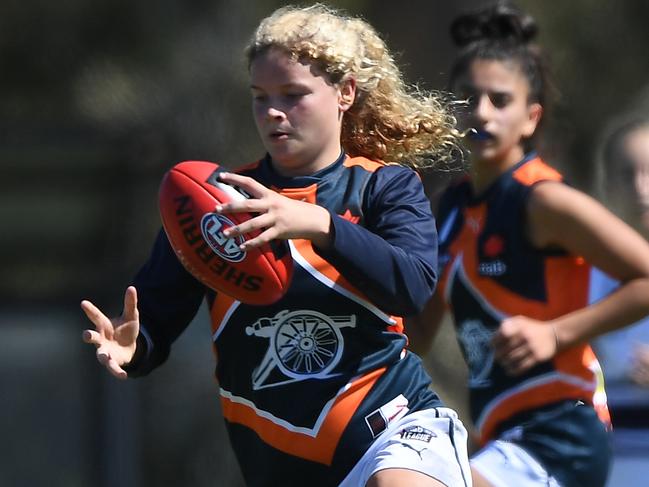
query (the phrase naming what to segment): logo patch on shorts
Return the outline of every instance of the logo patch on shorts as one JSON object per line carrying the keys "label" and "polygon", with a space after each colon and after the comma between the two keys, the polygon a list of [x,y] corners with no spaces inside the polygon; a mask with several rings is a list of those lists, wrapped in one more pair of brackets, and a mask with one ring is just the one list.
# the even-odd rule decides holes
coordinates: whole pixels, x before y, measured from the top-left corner
{"label": "logo patch on shorts", "polygon": [[432,438],[438,436],[432,431],[427,429],[420,426],[416,426],[403,429],[400,434],[401,439],[408,440],[417,440],[426,442],[430,442]]}

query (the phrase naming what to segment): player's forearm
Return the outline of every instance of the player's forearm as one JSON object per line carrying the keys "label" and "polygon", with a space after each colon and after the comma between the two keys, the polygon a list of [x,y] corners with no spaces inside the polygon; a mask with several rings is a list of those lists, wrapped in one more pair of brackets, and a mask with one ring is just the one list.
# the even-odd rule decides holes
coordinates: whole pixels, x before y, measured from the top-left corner
{"label": "player's forearm", "polygon": [[573,312],[551,321],[555,330],[560,350],[588,341],[598,336],[623,327],[635,322],[649,314],[649,278],[644,278],[631,279],[617,290],[605,298],[592,305]]}
{"label": "player's forearm", "polygon": [[342,275],[385,311],[400,316],[407,316],[419,313],[434,292],[437,280],[434,264],[436,260],[436,248],[432,239],[430,245],[412,246],[408,248],[401,248],[391,244],[381,237],[364,228],[346,221],[339,217],[334,217],[335,237],[330,248],[325,251],[320,249],[319,254],[335,265]]}

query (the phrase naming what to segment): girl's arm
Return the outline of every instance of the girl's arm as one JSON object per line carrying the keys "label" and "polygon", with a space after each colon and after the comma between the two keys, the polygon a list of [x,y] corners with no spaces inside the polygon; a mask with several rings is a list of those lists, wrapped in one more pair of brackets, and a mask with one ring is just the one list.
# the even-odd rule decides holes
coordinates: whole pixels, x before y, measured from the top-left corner
{"label": "girl's arm", "polygon": [[437,236],[434,219],[420,179],[414,171],[400,166],[390,165],[377,170],[368,184],[364,207],[364,225],[354,224],[337,215],[332,215],[333,237],[329,248],[316,248],[317,252],[331,263],[355,286],[386,312],[400,316],[412,316],[420,313],[434,292],[437,281]]}
{"label": "girl's arm", "polygon": [[505,319],[494,338],[496,356],[510,373],[522,373],[539,362],[549,359],[561,350],[630,324],[649,314],[649,244],[636,232],[592,198],[564,184],[553,182],[542,182],[533,189],[527,207],[527,234],[531,243],[538,248],[562,248],[574,255],[582,256],[590,263],[620,281],[620,287],[607,297],[596,303],[552,320],[546,323],[520,316]]}

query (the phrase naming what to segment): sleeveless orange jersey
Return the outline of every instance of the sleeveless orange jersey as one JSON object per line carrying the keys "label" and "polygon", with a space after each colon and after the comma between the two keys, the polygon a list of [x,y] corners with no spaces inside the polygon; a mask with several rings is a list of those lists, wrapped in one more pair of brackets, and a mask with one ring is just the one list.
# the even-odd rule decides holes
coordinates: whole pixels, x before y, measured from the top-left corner
{"label": "sleeveless orange jersey", "polygon": [[540,181],[562,181],[562,176],[533,154],[502,175],[479,198],[473,195],[470,181],[466,178],[448,188],[440,201],[438,220],[440,247],[440,264],[443,268],[440,289],[453,314],[458,338],[470,372],[469,382],[472,417],[482,444],[492,437],[502,423],[519,413],[566,399],[581,400],[596,407],[602,420],[609,421],[605,395],[601,386],[601,369],[589,345],[580,345],[564,351],[547,363],[540,364],[521,376],[510,377],[495,360],[490,340],[502,320],[513,315],[523,315],[540,320],[549,320],[588,305],[589,266],[583,259],[560,250],[552,251],[534,249],[525,236],[525,206],[531,190]]}

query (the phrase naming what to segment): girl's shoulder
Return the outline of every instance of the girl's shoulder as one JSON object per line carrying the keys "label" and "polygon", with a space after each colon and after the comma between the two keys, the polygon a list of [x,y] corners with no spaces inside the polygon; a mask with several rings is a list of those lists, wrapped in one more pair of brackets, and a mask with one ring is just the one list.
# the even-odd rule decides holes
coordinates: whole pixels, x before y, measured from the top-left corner
{"label": "girl's shoulder", "polygon": [[514,170],[511,174],[512,178],[517,182],[525,186],[532,186],[542,181],[563,181],[563,176],[558,170],[547,163],[540,157],[536,156],[525,162]]}

